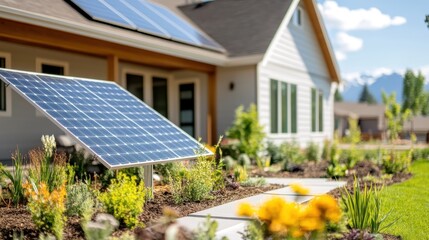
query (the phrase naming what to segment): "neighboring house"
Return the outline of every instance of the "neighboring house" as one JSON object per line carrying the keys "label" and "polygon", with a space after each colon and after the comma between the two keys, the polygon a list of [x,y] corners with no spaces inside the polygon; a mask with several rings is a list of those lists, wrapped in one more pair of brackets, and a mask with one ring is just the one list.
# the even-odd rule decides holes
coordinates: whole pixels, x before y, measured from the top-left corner
{"label": "neighboring house", "polygon": [[334,102],[335,125],[335,129],[340,137],[346,136],[349,128],[349,118],[357,119],[362,135],[363,140],[376,139],[382,139],[386,124],[385,119],[385,106],[381,104],[353,103],[349,102]]}
{"label": "neighboring house", "polygon": [[[72,2],[105,4],[110,1],[92,1],[30,0],[16,1],[0,0],[0,67],[37,72],[108,80],[117,82],[196,138],[201,137],[203,141],[212,142],[229,127],[234,117],[234,110],[240,105],[257,104],[260,120],[268,134],[268,139],[277,142],[294,140],[303,145],[310,141],[320,142],[333,136],[333,83],[340,81],[338,68],[325,29],[314,0],[220,0],[182,6],[175,10],[177,16],[159,6],[152,13],[166,13],[167,17],[154,19],[135,8],[127,14],[119,14],[110,8],[96,9],[102,16],[115,20],[108,23],[99,18],[93,19]],[[0,84],[0,159],[6,159],[17,146],[24,152],[33,147],[40,145],[40,135],[45,134],[62,135],[62,131],[4,84]],[[161,20],[180,36],[164,37],[157,34],[128,28],[129,19],[145,22],[157,30]],[[184,24],[180,21],[189,21],[204,32]],[[195,40],[195,43],[184,41],[180,37]],[[128,12],[132,8],[124,5]]]}
{"label": "neighboring house", "polygon": [[413,133],[416,135],[416,139],[418,142],[425,143],[429,143],[429,117],[427,116],[417,116],[412,118],[404,123],[403,131],[401,135],[405,138],[408,139],[410,138],[410,134]]}

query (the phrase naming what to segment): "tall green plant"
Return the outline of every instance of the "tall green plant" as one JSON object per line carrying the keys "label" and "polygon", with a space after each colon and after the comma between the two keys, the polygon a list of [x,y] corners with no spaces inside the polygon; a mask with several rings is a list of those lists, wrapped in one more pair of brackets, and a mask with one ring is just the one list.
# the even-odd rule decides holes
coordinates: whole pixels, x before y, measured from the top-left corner
{"label": "tall green plant", "polygon": [[387,125],[388,135],[390,140],[395,140],[399,138],[399,133],[403,132],[402,131],[404,122],[410,118],[411,112],[409,109],[402,111],[400,104],[396,102],[396,95],[397,94],[393,93],[390,95],[388,95],[384,92],[382,92],[383,102],[384,103],[386,107],[385,114],[387,121]]}
{"label": "tall green plant", "polygon": [[341,198],[344,208],[344,212],[347,217],[349,225],[352,229],[358,229],[366,231],[370,231],[372,233],[378,233],[394,224],[395,221],[388,222],[386,221],[391,212],[391,211],[385,214],[382,213],[381,208],[382,203],[381,198],[379,194],[379,190],[371,186],[369,188],[366,184],[362,191],[361,189],[359,181],[355,178],[353,191],[351,194],[345,187],[342,193]]}
{"label": "tall green plant", "polygon": [[238,148],[239,152],[248,154],[252,158],[256,158],[258,151],[260,151],[263,146],[261,143],[266,135],[263,130],[263,126],[259,123],[257,110],[255,105],[253,104],[249,106],[248,112],[244,111],[243,105],[237,108],[235,114],[236,114],[234,122],[231,128],[227,132],[226,134],[228,138],[239,139]]}
{"label": "tall green plant", "polygon": [[12,202],[16,207],[24,198],[24,192],[23,183],[24,179],[23,158],[18,148],[15,153],[12,155],[12,159],[14,163],[13,169],[14,170],[10,171],[4,168],[0,168],[0,174],[3,174],[11,183],[11,185],[6,188],[9,192],[11,197]]}

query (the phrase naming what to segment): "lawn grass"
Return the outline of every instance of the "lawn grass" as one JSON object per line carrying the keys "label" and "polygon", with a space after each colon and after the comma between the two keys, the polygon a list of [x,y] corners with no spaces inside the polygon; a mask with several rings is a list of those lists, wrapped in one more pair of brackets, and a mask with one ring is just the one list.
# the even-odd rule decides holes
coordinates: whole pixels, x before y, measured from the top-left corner
{"label": "lawn grass", "polygon": [[383,210],[386,212],[393,209],[389,219],[399,219],[394,225],[385,231],[385,232],[396,235],[400,235],[405,240],[429,240],[429,161],[425,161],[417,161],[412,164],[411,170],[413,174],[412,178],[402,183],[393,185],[385,188],[381,193],[383,204]]}

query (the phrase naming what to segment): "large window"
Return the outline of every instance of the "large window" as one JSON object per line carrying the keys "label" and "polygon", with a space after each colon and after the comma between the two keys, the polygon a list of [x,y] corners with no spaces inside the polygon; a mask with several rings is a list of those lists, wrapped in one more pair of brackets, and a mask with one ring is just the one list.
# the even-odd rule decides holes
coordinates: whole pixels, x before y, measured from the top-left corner
{"label": "large window", "polygon": [[271,80],[270,86],[270,90],[271,122],[271,133],[297,133],[297,86],[294,84],[288,84],[288,83],[275,80]]}
{"label": "large window", "polygon": [[140,74],[128,73],[126,73],[125,76],[126,82],[126,86],[127,90],[141,100],[144,101],[144,76]]}
{"label": "large window", "polygon": [[311,125],[312,132],[323,132],[323,93],[320,91],[316,89],[312,88],[311,91],[311,114],[312,118]]}
{"label": "large window", "polygon": [[[6,86],[4,82],[2,81],[0,81],[0,111],[5,112],[7,110],[6,101]],[[6,58],[2,57],[0,57],[0,68],[5,68],[6,66]]]}
{"label": "large window", "polygon": [[[7,86],[4,82],[0,80],[0,117],[10,117],[12,113],[11,109],[12,107],[12,98],[11,94],[12,94],[11,88]],[[0,68],[11,68],[11,54],[9,53],[0,52]]]}
{"label": "large window", "polygon": [[159,77],[153,77],[152,80],[152,89],[153,105],[153,109],[154,109],[158,112],[165,117],[168,117],[168,101],[167,82],[167,78]]}
{"label": "large window", "polygon": [[36,71],[39,72],[48,74],[59,75],[68,75],[69,64],[66,62],[54,60],[37,58],[36,61]]}

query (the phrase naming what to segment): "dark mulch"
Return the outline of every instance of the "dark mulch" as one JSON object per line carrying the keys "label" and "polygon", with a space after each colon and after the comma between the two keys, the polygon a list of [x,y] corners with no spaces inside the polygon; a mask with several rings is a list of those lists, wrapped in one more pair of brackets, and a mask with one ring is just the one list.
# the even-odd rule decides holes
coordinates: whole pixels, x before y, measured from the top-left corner
{"label": "dark mulch", "polygon": [[[182,217],[194,212],[200,211],[212,207],[236,200],[251,196],[275,189],[282,187],[281,185],[269,185],[262,187],[249,187],[234,189],[229,187],[222,191],[215,192],[212,199],[194,203],[175,204],[173,200],[172,195],[167,187],[156,187],[154,193],[154,200],[146,203],[144,209],[144,213],[140,216],[140,220],[148,226],[153,225],[162,216],[164,207],[167,206],[177,211],[178,217]],[[26,239],[38,239],[38,232],[35,226],[32,222],[30,214],[24,206],[16,207],[8,207],[0,204],[0,239],[13,239],[13,233],[15,232],[19,235],[22,231]],[[65,225],[64,234],[64,239],[84,239],[82,230],[80,226],[79,219],[70,217]],[[119,229],[114,235],[119,235],[128,229]],[[158,230],[156,232],[163,232]]]}
{"label": "dark mulch", "polygon": [[327,161],[313,162],[308,161],[302,164],[296,165],[292,167],[292,171],[278,171],[274,172],[270,171],[264,171],[260,169],[254,169],[250,172],[252,176],[270,177],[287,178],[320,178],[327,177],[327,169],[329,164]]}
{"label": "dark mulch", "polygon": [[168,188],[164,187],[158,188],[154,193],[154,200],[146,203],[144,213],[140,216],[140,220],[149,226],[156,222],[162,215],[162,211],[164,207],[168,207],[179,213],[179,217],[187,216],[191,213],[203,210],[212,207],[227,203],[236,200],[248,197],[268,191],[282,187],[282,185],[269,185],[262,187],[242,187],[235,189],[227,187],[225,190],[216,192],[215,191],[213,199],[197,202],[188,202],[180,204],[175,204],[171,193]]}

